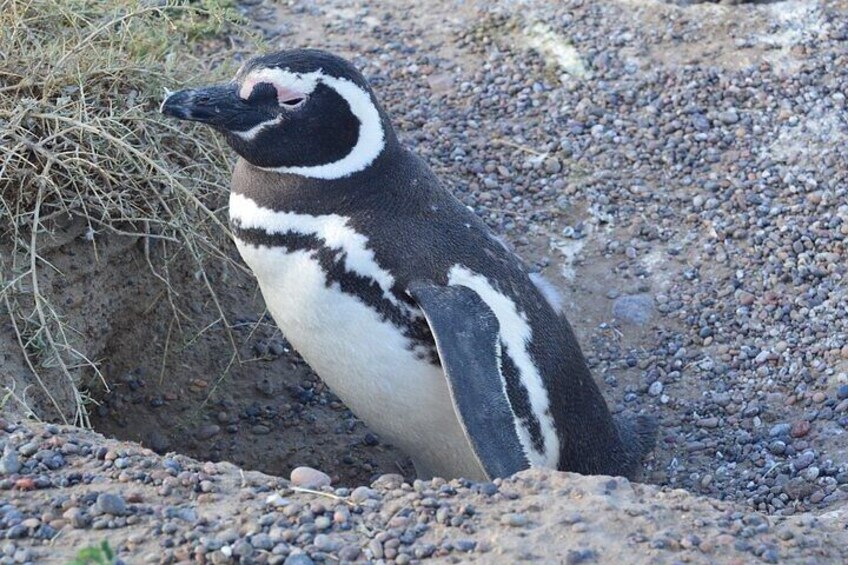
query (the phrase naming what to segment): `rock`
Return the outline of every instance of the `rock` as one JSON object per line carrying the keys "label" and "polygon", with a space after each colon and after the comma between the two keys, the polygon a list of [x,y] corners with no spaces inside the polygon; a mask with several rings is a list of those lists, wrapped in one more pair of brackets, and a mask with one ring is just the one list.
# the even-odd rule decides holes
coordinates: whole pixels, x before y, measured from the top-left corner
{"label": "rock", "polygon": [[526,515],[518,513],[506,513],[501,516],[500,521],[501,525],[506,525],[514,527],[521,527],[525,526],[528,522]]}
{"label": "rock", "polygon": [[343,547],[338,551],[339,560],[342,562],[352,562],[357,560],[360,556],[361,550],[358,546],[350,544]]}
{"label": "rock", "polygon": [[811,451],[806,451],[794,459],[792,463],[796,470],[801,470],[805,469],[811,465],[815,459],[815,454]]}
{"label": "rock", "polygon": [[350,501],[357,503],[361,503],[365,501],[370,498],[374,498],[376,494],[370,487],[360,486],[355,489],[350,495]]}
{"label": "rock", "polygon": [[769,436],[773,438],[783,437],[787,436],[790,432],[792,425],[788,423],[780,423],[776,424],[769,429]]}
{"label": "rock", "polygon": [[555,157],[547,157],[544,162],[544,168],[546,172],[550,174],[554,174],[559,173],[562,169],[562,165],[559,159]]}
{"label": "rock", "polygon": [[792,424],[790,431],[790,436],[794,438],[800,438],[806,436],[809,432],[811,428],[811,424],[806,420],[799,420]]}
{"label": "rock", "polygon": [[399,489],[404,482],[403,476],[398,474],[383,474],[376,479],[372,484],[372,488],[378,488],[388,490]]}
{"label": "rock", "polygon": [[69,507],[63,514],[63,518],[69,521],[74,528],[80,529],[88,527],[90,525],[91,521],[90,517],[79,507]]}
{"label": "rock", "polygon": [[730,125],[735,124],[739,121],[739,117],[738,113],[734,110],[730,110],[722,112],[718,115],[723,124]]}
{"label": "rock", "polygon": [[18,453],[25,457],[29,457],[35,454],[39,449],[38,443],[34,442],[28,442],[18,448]]}
{"label": "rock", "polygon": [[94,507],[96,511],[102,514],[109,514],[118,516],[123,515],[126,511],[126,504],[124,498],[119,495],[108,493],[100,493],[97,497]]}
{"label": "rock", "polygon": [[292,470],[290,477],[291,483],[295,486],[312,489],[317,489],[331,484],[331,479],[329,475],[310,467],[301,466]]}
{"label": "rock", "polygon": [[314,565],[314,561],[305,553],[296,553],[288,556],[285,560],[283,565]]}
{"label": "rock", "polygon": [[650,321],[653,311],[653,298],[648,294],[639,294],[635,295],[628,295],[622,296],[614,300],[612,308],[612,313],[614,317],[620,321],[639,326],[644,326]]}
{"label": "rock", "polygon": [[16,473],[20,470],[21,466],[17,452],[10,442],[4,447],[3,454],[0,458],[0,475],[11,475]]}
{"label": "rock", "polygon": [[330,553],[335,552],[344,544],[334,536],[326,534],[317,534],[312,542],[319,551]]}
{"label": "rock", "polygon": [[199,440],[204,441],[210,439],[215,436],[219,434],[221,430],[220,426],[213,424],[207,424],[198,428],[195,433],[195,437]]}

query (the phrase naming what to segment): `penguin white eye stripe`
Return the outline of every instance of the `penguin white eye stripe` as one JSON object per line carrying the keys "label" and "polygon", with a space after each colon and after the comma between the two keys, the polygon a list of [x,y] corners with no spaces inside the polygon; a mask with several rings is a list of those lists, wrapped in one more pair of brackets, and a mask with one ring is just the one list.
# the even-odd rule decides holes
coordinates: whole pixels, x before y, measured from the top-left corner
{"label": "penguin white eye stripe", "polygon": [[[281,106],[286,106],[285,99],[294,94],[302,94],[305,98],[314,91],[319,82],[331,88],[348,103],[350,110],[360,123],[359,135],[356,144],[346,156],[335,162],[312,166],[259,167],[265,170],[327,180],[343,178],[366,168],[381,154],[385,146],[385,134],[383,130],[382,119],[369,93],[350,80],[328,76],[321,71],[301,74],[278,68],[262,68],[250,72],[243,80],[238,95],[243,99],[249,98],[256,85],[263,82],[273,84],[278,93],[278,100]],[[246,141],[251,141],[264,127],[275,124],[264,122],[245,132],[233,132]]]}
{"label": "penguin white eye stripe", "polygon": [[305,74],[299,74],[276,68],[263,68],[250,72],[243,80],[238,95],[245,100],[249,98],[255,86],[260,83],[268,83],[274,85],[278,93],[278,100],[281,102],[293,93],[303,96],[311,94],[315,89],[319,80],[323,77],[322,73],[316,72]]}
{"label": "penguin white eye stripe", "polygon": [[351,81],[322,75],[320,81],[334,90],[349,104],[350,110],[360,123],[359,136],[355,146],[345,157],[335,162],[314,166],[304,166],[264,168],[269,171],[294,174],[308,177],[328,180],[342,178],[365,169],[381,154],[385,146],[385,134],[382,124],[382,119],[369,93]]}
{"label": "penguin white eye stripe", "polygon": [[252,141],[263,129],[277,125],[281,123],[283,119],[282,116],[278,116],[272,119],[262,122],[245,131],[233,131],[232,133],[237,136],[246,141]]}

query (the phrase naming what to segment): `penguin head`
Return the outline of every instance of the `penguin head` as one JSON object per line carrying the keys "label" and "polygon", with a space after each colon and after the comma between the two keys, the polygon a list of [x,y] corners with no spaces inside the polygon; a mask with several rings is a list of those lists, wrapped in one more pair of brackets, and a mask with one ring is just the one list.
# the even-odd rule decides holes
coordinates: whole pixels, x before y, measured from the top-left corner
{"label": "penguin head", "polygon": [[295,49],[252,58],[244,64],[230,83],[178,91],[169,94],[162,103],[160,111],[169,116],[209,124],[223,134],[232,148],[249,163],[264,170],[325,179],[343,178],[365,169],[385,151],[397,144],[391,125],[364,77],[348,61],[324,51],[311,49]]}

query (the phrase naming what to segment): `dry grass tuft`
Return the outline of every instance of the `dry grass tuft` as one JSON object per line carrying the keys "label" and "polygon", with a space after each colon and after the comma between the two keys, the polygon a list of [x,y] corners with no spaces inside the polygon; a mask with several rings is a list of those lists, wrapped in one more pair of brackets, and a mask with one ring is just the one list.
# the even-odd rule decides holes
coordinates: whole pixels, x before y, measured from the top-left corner
{"label": "dry grass tuft", "polygon": [[[200,60],[183,55],[204,45],[216,48],[222,60],[229,55],[222,48],[224,34],[234,32],[232,15],[222,1],[166,2],[131,0],[0,0],[0,313],[5,309],[30,368],[35,391],[0,389],[2,400],[26,405],[30,391],[45,395],[55,413],[44,416],[87,426],[86,401],[78,386],[79,367],[98,368],[74,343],[71,329],[39,286],[39,272],[53,268],[41,254],[52,221],[69,216],[82,216],[87,224],[86,237],[96,249],[98,232],[134,234],[176,242],[196,260],[201,277],[205,281],[204,261],[216,253],[226,228],[219,210],[224,201],[229,168],[227,152],[209,131],[192,131],[160,117],[157,110],[166,86],[196,83],[198,75],[215,75],[216,62],[209,52]],[[70,387],[73,406],[64,405],[55,391]],[[229,67],[217,73],[221,80]]]}

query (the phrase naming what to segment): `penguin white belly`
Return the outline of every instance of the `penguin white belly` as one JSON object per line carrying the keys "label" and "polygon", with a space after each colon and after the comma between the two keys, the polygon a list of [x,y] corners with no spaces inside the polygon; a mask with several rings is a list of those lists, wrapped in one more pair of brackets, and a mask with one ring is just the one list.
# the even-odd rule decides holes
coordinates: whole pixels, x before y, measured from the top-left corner
{"label": "penguin white belly", "polygon": [[236,239],[239,251],[256,276],[269,310],[284,335],[316,372],[358,417],[385,440],[401,448],[413,458],[420,476],[464,477],[473,480],[485,480],[485,475],[466,438],[451,401],[445,377],[440,368],[416,356],[407,337],[357,297],[342,291],[336,282],[327,287],[325,273],[311,251],[296,251],[252,245]]}

